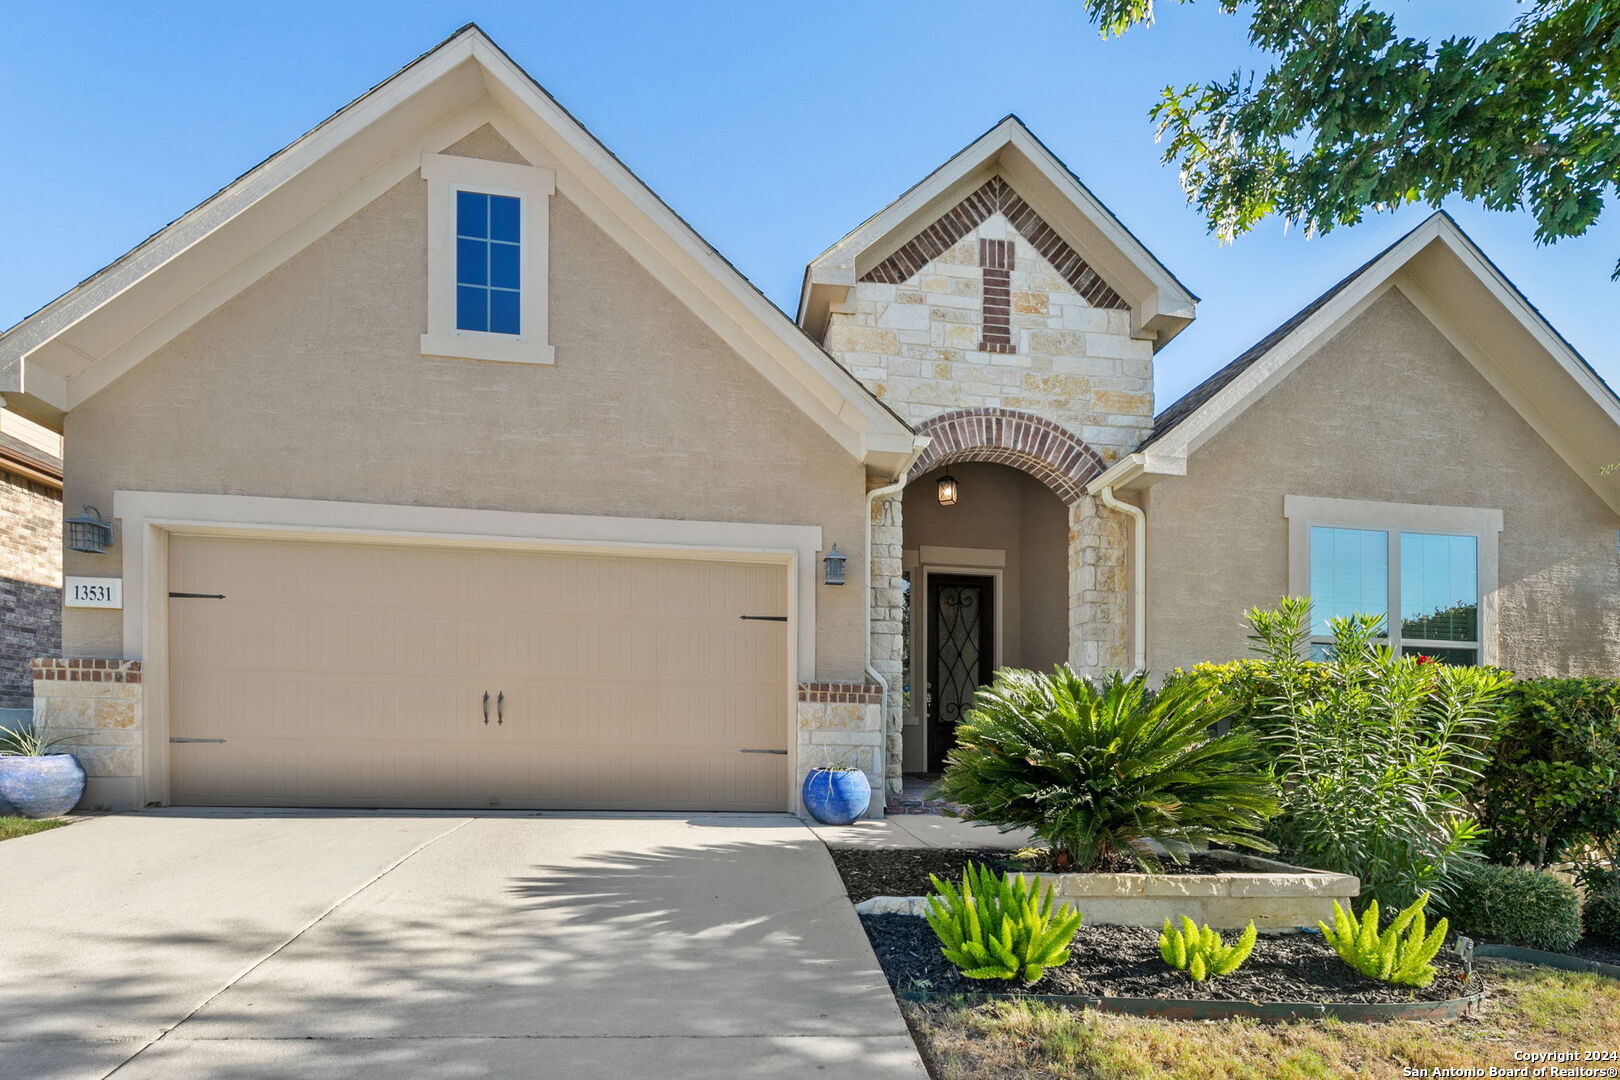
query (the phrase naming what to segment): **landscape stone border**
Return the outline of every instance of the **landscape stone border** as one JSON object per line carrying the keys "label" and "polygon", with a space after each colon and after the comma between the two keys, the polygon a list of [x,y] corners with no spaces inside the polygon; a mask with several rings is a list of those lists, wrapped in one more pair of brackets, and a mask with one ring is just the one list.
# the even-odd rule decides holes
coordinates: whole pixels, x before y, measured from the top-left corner
{"label": "landscape stone border", "polygon": [[1147,1018],[1200,1021],[1230,1019],[1251,1019],[1268,1022],[1333,1019],[1343,1021],[1424,1020],[1452,1020],[1480,1015],[1485,997],[1483,992],[1441,1001],[1376,1003],[1218,1001],[1163,998],[1122,998],[1073,995],[1004,994],[959,995],[924,991],[897,991],[900,1000],[922,1003],[973,1003],[995,1001],[1033,1001],[1068,1005]]}

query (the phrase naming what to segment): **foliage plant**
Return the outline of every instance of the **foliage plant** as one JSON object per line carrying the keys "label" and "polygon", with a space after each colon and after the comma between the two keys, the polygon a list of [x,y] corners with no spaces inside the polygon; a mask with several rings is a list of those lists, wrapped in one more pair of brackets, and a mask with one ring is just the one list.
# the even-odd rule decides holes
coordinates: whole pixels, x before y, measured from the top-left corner
{"label": "foliage plant", "polygon": [[67,752],[56,748],[84,736],[80,735],[52,736],[42,727],[30,721],[16,728],[0,727],[0,757],[16,756],[23,757],[38,757]]}
{"label": "foliage plant", "polygon": [[[1313,234],[1360,222],[1366,209],[1392,210],[1417,201],[1436,207],[1453,194],[1493,210],[1525,210],[1535,219],[1540,243],[1582,234],[1597,221],[1620,176],[1620,141],[1613,136],[1620,117],[1620,4],[1612,0],[1528,0],[1512,23],[1485,37],[1451,36],[1435,41],[1401,35],[1394,15],[1373,0],[1218,0],[1226,14],[1247,14],[1249,43],[1271,60],[1264,72],[1238,70],[1228,78],[1166,89],[1152,113],[1166,147],[1163,161],[1178,163],[1182,186],[1221,242],[1228,242],[1272,214]],[[1085,9],[1106,37],[1153,21],[1155,0],[1082,0]]]}
{"label": "foliage plant", "polygon": [[1611,866],[1620,850],[1620,680],[1592,678],[1543,678],[1517,681],[1504,696],[1498,742],[1477,786],[1476,799],[1482,824],[1490,831],[1484,850],[1493,860],[1505,863],[1530,863],[1538,868],[1589,854]]}
{"label": "foliage plant", "polygon": [[1582,909],[1582,924],[1586,934],[1620,945],[1620,872],[1613,869],[1591,867],[1582,877],[1582,884],[1587,896]]}
{"label": "foliage plant", "polygon": [[1443,917],[1432,931],[1427,931],[1424,909],[1430,894],[1424,893],[1395,917],[1381,933],[1378,901],[1372,901],[1359,919],[1349,910],[1334,902],[1334,924],[1318,923],[1325,938],[1345,963],[1358,972],[1386,982],[1417,987],[1428,986],[1436,976],[1432,961],[1444,941],[1449,922]]}
{"label": "foliage plant", "polygon": [[935,895],[929,896],[927,920],[941,942],[942,954],[971,979],[1021,979],[1028,984],[1039,980],[1047,967],[1061,966],[1069,960],[1068,948],[1083,919],[1080,913],[1058,906],[1052,886],[1032,883],[1020,874],[999,874],[979,864],[971,863],[964,868],[960,889],[931,874]]}
{"label": "foliage plant", "polygon": [[1253,609],[1248,615],[1263,674],[1250,677],[1254,701],[1253,725],[1273,752],[1283,809],[1266,833],[1286,855],[1313,868],[1351,874],[1362,880],[1362,898],[1394,906],[1409,904],[1420,892],[1435,892],[1444,902],[1454,896],[1462,874],[1477,860],[1482,831],[1469,814],[1468,797],[1492,742],[1497,704],[1511,677],[1495,669],[1449,666],[1397,655],[1382,639],[1382,619],[1360,614],[1328,621],[1335,639],[1324,662],[1305,660],[1311,625],[1309,600],[1285,597],[1274,610]]}
{"label": "foliage plant", "polygon": [[1160,953],[1165,963],[1172,968],[1184,972],[1195,982],[1227,975],[1237,970],[1252,952],[1257,936],[1256,926],[1251,920],[1235,944],[1228,945],[1215,930],[1208,926],[1199,927],[1190,917],[1182,915],[1180,928],[1173,927],[1170,919],[1166,919],[1159,940]]}
{"label": "foliage plant", "polygon": [[1571,885],[1551,874],[1523,867],[1483,864],[1473,869],[1448,906],[1448,916],[1459,934],[1554,952],[1568,951],[1582,936],[1582,915],[1579,896]]}
{"label": "foliage plant", "polygon": [[1155,840],[1174,852],[1208,840],[1271,851],[1259,833],[1277,806],[1272,782],[1258,762],[1257,741],[1248,731],[1213,737],[1209,728],[1224,715],[1224,705],[1198,685],[1176,684],[1154,695],[1143,677],[1114,676],[1101,683],[1091,682],[1064,665],[1047,674],[1003,668],[957,727],[957,745],[948,755],[939,793],[962,806],[967,816],[1007,831],[1025,826],[1052,848],[1059,868],[1084,871],[1121,856],[1152,872],[1163,868],[1158,856],[1144,841]]}

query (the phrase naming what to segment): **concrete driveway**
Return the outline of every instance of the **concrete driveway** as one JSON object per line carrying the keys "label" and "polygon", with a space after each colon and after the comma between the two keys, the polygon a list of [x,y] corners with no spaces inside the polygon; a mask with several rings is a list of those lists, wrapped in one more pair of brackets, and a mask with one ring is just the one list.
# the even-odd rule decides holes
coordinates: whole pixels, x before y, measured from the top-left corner
{"label": "concrete driveway", "polygon": [[104,818],[0,844],[0,887],[8,916],[0,943],[0,1075],[49,1080],[118,1076],[119,1080],[390,1076],[423,1080],[499,1077],[773,1078],[834,1074],[845,1080],[924,1080],[926,1075],[821,841],[787,816],[341,813],[170,810]]}

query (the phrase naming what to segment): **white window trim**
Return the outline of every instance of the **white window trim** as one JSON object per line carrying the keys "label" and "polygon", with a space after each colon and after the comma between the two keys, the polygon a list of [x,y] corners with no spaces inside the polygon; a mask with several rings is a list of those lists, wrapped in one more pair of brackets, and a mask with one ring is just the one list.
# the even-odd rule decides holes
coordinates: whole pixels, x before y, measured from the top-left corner
{"label": "white window trim", "polygon": [[[545,168],[439,154],[424,153],[421,162],[421,175],[428,185],[428,331],[420,337],[423,355],[513,363],[554,364],[556,351],[549,341],[548,315],[549,197],[555,193],[555,171]],[[519,336],[456,329],[455,252],[455,194],[460,189],[520,199],[521,291]]]}
{"label": "white window trim", "polygon": [[[1474,536],[1478,543],[1479,639],[1479,662],[1488,666],[1498,663],[1496,600],[1498,581],[1498,537],[1504,526],[1501,509],[1426,505],[1290,495],[1284,497],[1284,516],[1288,523],[1288,593],[1293,596],[1310,595],[1310,528],[1318,526],[1400,532]],[[1388,570],[1389,610],[1395,614],[1399,575],[1399,542],[1391,542]],[[1454,643],[1459,647],[1467,647],[1467,643]]]}

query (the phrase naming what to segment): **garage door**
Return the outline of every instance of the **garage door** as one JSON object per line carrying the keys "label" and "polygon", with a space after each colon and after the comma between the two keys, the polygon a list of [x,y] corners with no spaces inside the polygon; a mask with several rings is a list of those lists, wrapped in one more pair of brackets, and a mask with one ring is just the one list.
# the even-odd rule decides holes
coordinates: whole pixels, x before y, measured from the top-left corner
{"label": "garage door", "polygon": [[697,560],[176,536],[170,541],[170,796],[175,804],[778,810],[786,809],[788,716],[786,574],[783,566]]}

